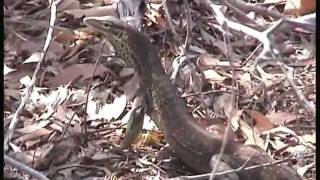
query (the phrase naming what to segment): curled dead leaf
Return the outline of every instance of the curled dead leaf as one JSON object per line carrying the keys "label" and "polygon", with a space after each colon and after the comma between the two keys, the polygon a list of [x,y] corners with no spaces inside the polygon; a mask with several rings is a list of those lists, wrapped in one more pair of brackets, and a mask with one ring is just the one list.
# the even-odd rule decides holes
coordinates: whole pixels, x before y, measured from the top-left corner
{"label": "curled dead leaf", "polygon": [[[67,67],[61,70],[61,73],[60,73],[53,78],[54,79],[49,80],[49,85],[52,87],[56,87],[60,85],[64,85],[70,82],[74,82],[76,80],[81,79],[82,81],[92,77],[95,65],[94,63],[86,63],[82,64],[74,64]],[[97,67],[95,73],[95,77],[100,76],[98,77],[102,77],[103,74],[108,73],[115,74],[109,69],[102,65],[97,65]]]}
{"label": "curled dead leaf", "polygon": [[115,10],[116,7],[114,6],[104,6],[102,7],[96,7],[88,9],[78,9],[66,10],[65,12],[72,15],[77,18],[86,17],[91,17],[95,16],[96,17],[107,16],[111,16],[118,17],[118,16]]}
{"label": "curled dead leaf", "polygon": [[316,0],[287,0],[284,10],[284,13],[296,16],[308,14],[314,12],[316,8]]}
{"label": "curled dead leaf", "polygon": [[38,123],[33,124],[29,126],[22,128],[14,130],[19,133],[25,134],[33,132],[42,128],[49,124],[51,122],[48,120],[43,120],[45,121],[41,121]]}
{"label": "curled dead leaf", "polygon": [[272,122],[271,122],[269,118],[266,117],[266,116],[259,112],[254,110],[245,110],[244,112],[248,115],[253,119],[255,123],[255,127],[261,132],[272,129],[274,126]]}
{"label": "curled dead leaf", "polygon": [[164,137],[164,135],[160,133],[156,132],[150,132],[146,133],[141,133],[138,137],[135,142],[138,146],[148,146],[160,143],[163,141]]}
{"label": "curled dead leaf", "polygon": [[288,112],[272,112],[268,114],[267,115],[267,116],[271,121],[272,122],[277,125],[284,125],[293,121],[297,120],[299,117],[299,115]]}
{"label": "curled dead leaf", "polygon": [[101,119],[105,119],[109,120],[114,119],[118,119],[125,109],[127,103],[126,96],[124,95],[121,96],[114,99],[113,103],[109,104],[105,104],[100,108],[98,107],[96,102],[90,101],[88,101],[88,107],[87,111],[88,115],[88,119],[94,120]]}
{"label": "curled dead leaf", "polygon": [[14,140],[15,143],[20,142],[22,142],[33,139],[38,138],[42,136],[49,135],[52,131],[45,128],[41,128],[41,129],[35,131],[28,134],[22,136]]}
{"label": "curled dead leaf", "polygon": [[208,81],[213,83],[216,82],[220,82],[224,81],[227,77],[225,77],[221,75],[216,71],[212,69],[208,69],[208,70],[203,71],[203,73],[205,77]]}

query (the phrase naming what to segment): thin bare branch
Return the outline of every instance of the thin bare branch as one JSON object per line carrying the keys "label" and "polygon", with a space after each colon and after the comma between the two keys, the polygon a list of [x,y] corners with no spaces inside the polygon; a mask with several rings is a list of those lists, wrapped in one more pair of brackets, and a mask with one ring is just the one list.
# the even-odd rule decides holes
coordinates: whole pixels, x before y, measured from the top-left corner
{"label": "thin bare branch", "polygon": [[42,51],[40,55],[40,59],[37,65],[29,85],[25,90],[25,94],[16,112],[14,113],[13,118],[9,126],[8,132],[7,135],[4,140],[4,151],[7,151],[9,142],[10,142],[14,132],[14,130],[20,118],[20,114],[27,103],[30,97],[32,91],[37,79],[42,63],[44,60],[46,56],[47,51],[51,42],[53,34],[53,28],[55,23],[56,17],[56,5],[54,1],[53,0],[49,0],[50,5],[51,13],[48,31],[45,43]]}
{"label": "thin bare branch", "polygon": [[48,180],[50,179],[46,177],[46,176],[32,168],[12,158],[5,154],[4,157],[4,162],[9,165],[13,167],[30,175],[37,179],[42,180]]}

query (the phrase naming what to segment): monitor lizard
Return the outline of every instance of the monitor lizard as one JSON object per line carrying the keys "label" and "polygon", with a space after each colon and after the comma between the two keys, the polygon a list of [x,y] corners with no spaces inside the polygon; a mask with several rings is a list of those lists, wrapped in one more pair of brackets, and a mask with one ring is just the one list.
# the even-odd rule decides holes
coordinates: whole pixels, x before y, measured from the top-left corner
{"label": "monitor lizard", "polygon": [[[98,31],[105,36],[115,49],[116,55],[123,59],[130,66],[134,67],[141,79],[141,88],[145,95],[149,104],[147,112],[156,122],[156,123],[163,131],[170,146],[178,157],[189,167],[199,173],[203,173],[210,172],[210,161],[213,155],[219,153],[222,143],[222,137],[213,136],[193,120],[191,114],[188,110],[185,102],[178,94],[176,89],[171,82],[165,72],[155,48],[148,37],[141,32],[118,19],[110,16],[111,17],[104,17],[103,22],[94,18],[84,18],[84,24]],[[244,145],[236,142],[228,141],[224,154],[230,159],[229,165],[233,168],[237,168],[243,165],[250,158],[248,165],[256,165],[270,162],[273,160],[263,151],[258,148]],[[238,172],[240,179],[278,180],[292,179],[293,180],[299,180],[302,178],[291,168],[284,165],[272,165],[274,166],[262,167],[251,170],[243,171]]]}

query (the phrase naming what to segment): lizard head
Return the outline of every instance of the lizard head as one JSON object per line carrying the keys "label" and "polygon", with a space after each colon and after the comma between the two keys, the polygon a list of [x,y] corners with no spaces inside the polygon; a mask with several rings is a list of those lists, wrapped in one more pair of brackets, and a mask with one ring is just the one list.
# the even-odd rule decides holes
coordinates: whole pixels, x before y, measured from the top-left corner
{"label": "lizard head", "polygon": [[115,36],[118,36],[126,31],[126,29],[128,26],[125,22],[112,16],[104,16],[102,17],[87,17],[83,19],[83,22],[87,25],[95,29],[100,31],[104,31],[104,33],[110,33]]}
{"label": "lizard head", "polygon": [[129,46],[127,29],[129,28],[134,29],[128,25],[123,21],[111,16],[106,16],[102,17],[88,17],[83,19],[83,22],[88,26],[92,28],[93,28],[101,33],[106,36],[107,40],[111,43],[117,53],[115,54],[126,62],[126,64],[130,66],[134,64],[133,59],[135,58],[133,53],[130,47]]}

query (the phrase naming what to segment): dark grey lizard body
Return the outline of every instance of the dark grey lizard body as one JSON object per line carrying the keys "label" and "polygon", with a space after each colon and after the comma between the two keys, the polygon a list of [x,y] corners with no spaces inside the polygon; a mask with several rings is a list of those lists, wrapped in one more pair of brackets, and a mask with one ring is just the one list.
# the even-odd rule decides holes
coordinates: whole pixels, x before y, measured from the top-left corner
{"label": "dark grey lizard body", "polygon": [[[126,55],[117,54],[121,57],[126,58],[130,57],[129,62],[134,64],[134,66],[142,80],[142,86],[144,90],[152,108],[148,112],[154,120],[160,120],[160,127],[164,132],[166,138],[174,152],[190,167],[194,170],[200,173],[208,172],[211,170],[209,163],[212,156],[220,151],[222,141],[222,137],[216,137],[209,133],[194,121],[183,99],[178,94],[176,90],[165,73],[160,60],[154,47],[149,39],[139,31],[114,18],[111,17],[105,21],[107,24],[104,26],[95,20],[85,19],[86,24],[98,30],[109,38],[111,38],[110,42],[118,52],[122,53],[123,49],[119,51],[117,48],[121,48],[121,43],[129,47],[123,48],[128,51]],[[232,142],[228,142],[226,148],[226,154],[230,155],[234,161],[231,166],[236,168],[242,165],[252,154],[252,159],[249,164],[259,164],[271,161],[271,159],[268,155],[253,148]],[[239,174],[241,179],[279,180],[290,179],[297,180],[301,179],[293,170],[287,167],[277,166],[261,168],[253,170],[240,172]],[[115,37],[122,37],[121,41],[117,41],[118,44],[113,44]]]}

